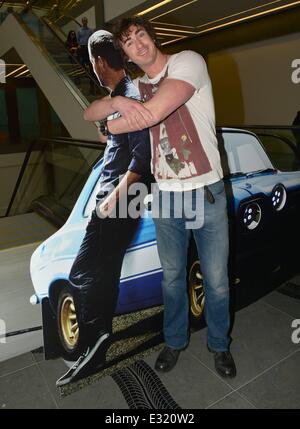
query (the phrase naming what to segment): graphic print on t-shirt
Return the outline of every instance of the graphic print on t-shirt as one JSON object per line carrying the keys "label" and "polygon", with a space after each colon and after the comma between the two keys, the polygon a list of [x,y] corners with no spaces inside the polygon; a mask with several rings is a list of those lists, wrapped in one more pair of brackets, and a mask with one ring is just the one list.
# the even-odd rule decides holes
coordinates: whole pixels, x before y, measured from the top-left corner
{"label": "graphic print on t-shirt", "polygon": [[[211,166],[202,145],[193,120],[187,107],[183,105],[170,115],[164,121],[150,128],[152,139],[152,171],[156,179],[186,179],[202,175],[211,171]],[[162,80],[156,85],[139,82],[139,89],[143,100],[146,101],[152,98]]]}

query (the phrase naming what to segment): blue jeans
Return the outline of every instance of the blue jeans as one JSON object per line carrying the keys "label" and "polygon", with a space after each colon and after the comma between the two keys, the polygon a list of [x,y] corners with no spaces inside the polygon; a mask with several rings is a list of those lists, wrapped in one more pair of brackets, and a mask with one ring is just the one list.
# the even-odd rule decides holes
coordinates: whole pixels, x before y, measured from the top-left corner
{"label": "blue jeans", "polygon": [[[229,244],[228,229],[228,221],[226,205],[226,198],[223,180],[208,186],[216,201],[212,205],[204,195],[204,225],[198,229],[186,229],[186,220],[184,215],[180,218],[160,218],[154,219],[156,229],[158,250],[163,270],[163,280],[162,284],[164,303],[164,331],[165,341],[168,346],[177,349],[184,348],[188,342],[189,301],[186,280],[187,251],[192,232],[196,244],[203,276],[205,295],[205,318],[208,328],[208,335],[207,342],[210,349],[217,351],[228,351],[229,341],[228,333],[230,324],[229,308],[228,263]],[[193,203],[195,205],[196,192],[191,190]]]}

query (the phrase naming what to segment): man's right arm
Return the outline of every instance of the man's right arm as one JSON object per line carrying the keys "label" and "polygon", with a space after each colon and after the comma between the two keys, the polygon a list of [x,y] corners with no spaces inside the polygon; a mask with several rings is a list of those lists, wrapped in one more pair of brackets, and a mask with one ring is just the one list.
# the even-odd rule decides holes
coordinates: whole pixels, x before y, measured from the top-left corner
{"label": "man's right arm", "polygon": [[123,97],[116,97],[115,104],[116,110],[120,112],[121,116],[109,122],[108,127],[109,131],[113,134],[125,133],[140,130],[151,127],[162,121],[173,112],[188,101],[193,95],[203,84],[203,79],[207,74],[207,68],[204,60],[198,53],[191,51],[183,51],[176,56],[169,68],[168,78],[163,81],[152,98],[143,104],[137,101]]}
{"label": "man's right arm", "polygon": [[179,107],[187,102],[192,96],[196,90],[191,84],[178,79],[166,78],[159,87],[159,88],[151,99],[143,104],[139,103],[137,105],[134,100],[130,100],[126,99],[125,102],[122,117],[114,119],[108,123],[108,130],[113,134],[118,134],[126,132],[130,132],[152,127],[162,121]]}

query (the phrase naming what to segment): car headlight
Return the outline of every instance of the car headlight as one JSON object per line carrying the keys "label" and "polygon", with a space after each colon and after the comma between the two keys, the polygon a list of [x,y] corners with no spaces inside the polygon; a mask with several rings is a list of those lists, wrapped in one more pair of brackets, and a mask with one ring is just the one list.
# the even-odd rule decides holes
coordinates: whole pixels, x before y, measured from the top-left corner
{"label": "car headlight", "polygon": [[261,208],[258,203],[254,202],[253,202],[246,205],[243,211],[243,222],[246,228],[250,230],[254,230],[259,224],[261,220],[262,212]]}
{"label": "car headlight", "polygon": [[277,211],[279,211],[283,209],[286,203],[287,197],[287,193],[285,187],[281,184],[277,184],[273,189],[271,194],[272,204],[273,208]]}

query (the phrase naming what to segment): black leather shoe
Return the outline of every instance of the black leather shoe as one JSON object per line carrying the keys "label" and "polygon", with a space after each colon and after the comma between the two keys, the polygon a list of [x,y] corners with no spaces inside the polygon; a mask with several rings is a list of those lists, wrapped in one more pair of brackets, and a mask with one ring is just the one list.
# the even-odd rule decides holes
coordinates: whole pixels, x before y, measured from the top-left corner
{"label": "black leather shoe", "polygon": [[165,346],[163,350],[160,353],[156,361],[155,365],[155,369],[160,372],[167,372],[171,370],[176,364],[180,353],[180,350],[171,348],[167,346]]}
{"label": "black leather shoe", "polygon": [[223,377],[234,378],[236,375],[236,368],[234,360],[230,352],[228,351],[223,351],[219,352],[211,350],[208,346],[208,350],[214,355],[215,368],[218,374]]}
{"label": "black leather shoe", "polygon": [[88,375],[90,375],[91,371],[95,372],[96,368],[104,364],[105,360],[105,354],[108,347],[108,340],[111,334],[102,332],[96,342],[93,346],[89,346],[72,366],[68,370],[68,371],[57,380],[56,385],[58,388],[73,381],[75,381]]}

